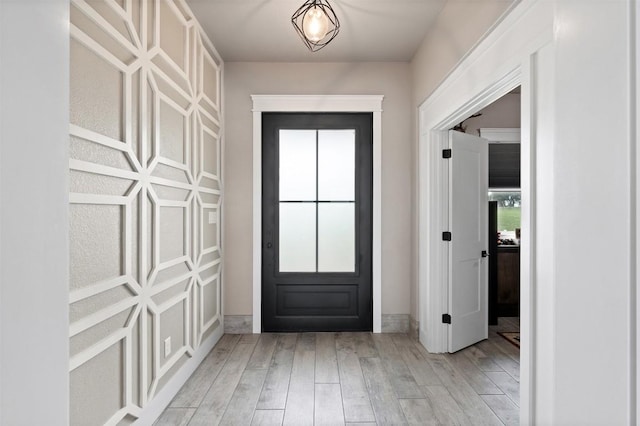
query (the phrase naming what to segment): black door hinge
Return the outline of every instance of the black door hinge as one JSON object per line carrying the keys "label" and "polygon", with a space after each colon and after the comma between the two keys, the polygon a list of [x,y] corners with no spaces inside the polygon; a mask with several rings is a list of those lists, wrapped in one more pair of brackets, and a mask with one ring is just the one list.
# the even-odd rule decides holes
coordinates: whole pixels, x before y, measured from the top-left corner
{"label": "black door hinge", "polygon": [[442,317],[442,323],[447,324],[451,324],[451,315],[449,314],[443,314]]}
{"label": "black door hinge", "polygon": [[445,241],[450,241],[452,240],[452,236],[451,232],[446,231],[442,233],[442,240]]}
{"label": "black door hinge", "polygon": [[450,149],[445,149],[442,151],[442,155],[444,159],[450,159],[452,156],[452,150]]}

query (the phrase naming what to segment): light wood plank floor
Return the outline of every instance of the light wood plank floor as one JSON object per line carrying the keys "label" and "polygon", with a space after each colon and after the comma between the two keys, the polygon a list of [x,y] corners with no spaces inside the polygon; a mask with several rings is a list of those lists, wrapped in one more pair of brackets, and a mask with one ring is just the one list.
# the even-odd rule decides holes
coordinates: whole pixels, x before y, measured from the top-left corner
{"label": "light wood plank floor", "polygon": [[498,331],[519,331],[519,318],[500,318],[499,325],[490,327],[489,339],[454,354],[429,354],[420,344],[401,334],[341,333],[264,334],[260,335],[225,335],[181,390],[157,422],[157,426],[176,425],[377,425],[405,424],[430,425],[519,425],[519,349],[497,334]]}

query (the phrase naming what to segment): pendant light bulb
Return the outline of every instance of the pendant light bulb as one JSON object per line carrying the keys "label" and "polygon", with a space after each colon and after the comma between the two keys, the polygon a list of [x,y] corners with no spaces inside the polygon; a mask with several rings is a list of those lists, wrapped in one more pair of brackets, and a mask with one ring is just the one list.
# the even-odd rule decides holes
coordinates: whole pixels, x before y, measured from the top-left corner
{"label": "pendant light bulb", "polygon": [[310,51],[315,52],[321,49],[331,42],[339,32],[340,24],[335,12],[329,3],[329,0],[305,0],[303,4],[293,13],[291,21],[295,30]]}
{"label": "pendant light bulb", "polygon": [[329,24],[329,20],[326,14],[321,8],[314,6],[308,10],[303,19],[303,31],[306,37],[313,42],[317,42],[323,39],[327,35]]}

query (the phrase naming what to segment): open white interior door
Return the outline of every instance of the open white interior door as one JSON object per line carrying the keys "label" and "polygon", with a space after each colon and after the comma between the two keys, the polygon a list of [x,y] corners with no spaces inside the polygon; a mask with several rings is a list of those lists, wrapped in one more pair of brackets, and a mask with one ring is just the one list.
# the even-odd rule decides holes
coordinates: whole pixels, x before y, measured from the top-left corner
{"label": "open white interior door", "polygon": [[488,141],[479,137],[450,130],[449,137],[451,156],[449,160],[449,224],[451,235],[449,247],[449,313],[451,317],[451,323],[449,327],[449,352],[454,352],[471,345],[488,337],[488,263],[484,254],[488,249]]}

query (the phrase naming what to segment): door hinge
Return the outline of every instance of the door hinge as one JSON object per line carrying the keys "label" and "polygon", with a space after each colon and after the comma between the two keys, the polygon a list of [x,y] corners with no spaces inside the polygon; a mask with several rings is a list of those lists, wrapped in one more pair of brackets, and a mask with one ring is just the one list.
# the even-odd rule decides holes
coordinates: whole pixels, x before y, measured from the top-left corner
{"label": "door hinge", "polygon": [[452,239],[452,233],[448,231],[446,231],[442,233],[442,240],[445,241],[451,241]]}
{"label": "door hinge", "polygon": [[450,149],[444,149],[442,152],[443,159],[450,159],[452,156],[452,150]]}
{"label": "door hinge", "polygon": [[442,323],[445,324],[451,324],[451,315],[449,314],[443,314],[442,317]]}

